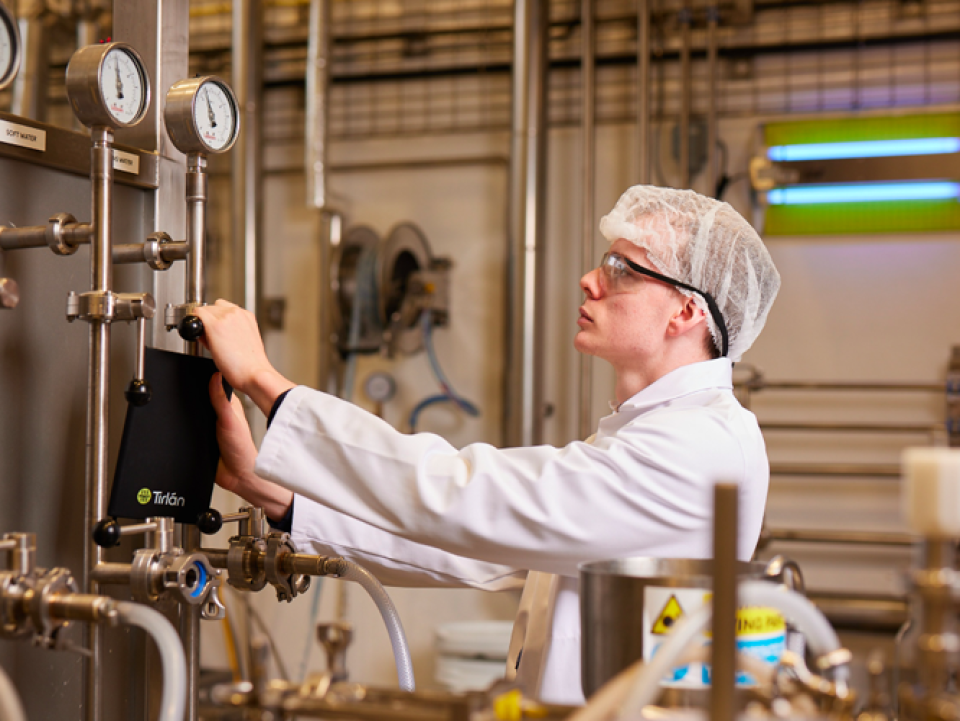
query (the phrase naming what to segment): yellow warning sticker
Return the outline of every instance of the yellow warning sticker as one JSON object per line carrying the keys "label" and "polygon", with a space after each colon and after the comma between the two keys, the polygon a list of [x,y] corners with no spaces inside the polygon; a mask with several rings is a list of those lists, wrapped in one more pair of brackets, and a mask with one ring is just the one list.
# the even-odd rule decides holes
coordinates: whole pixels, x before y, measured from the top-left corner
{"label": "yellow warning sticker", "polygon": [[737,635],[743,635],[766,634],[785,630],[785,620],[776,609],[761,607],[738,608],[737,615]]}
{"label": "yellow warning sticker", "polygon": [[685,614],[678,601],[676,595],[671,595],[658,616],[651,629],[651,633],[659,635],[664,635],[670,633],[676,622]]}

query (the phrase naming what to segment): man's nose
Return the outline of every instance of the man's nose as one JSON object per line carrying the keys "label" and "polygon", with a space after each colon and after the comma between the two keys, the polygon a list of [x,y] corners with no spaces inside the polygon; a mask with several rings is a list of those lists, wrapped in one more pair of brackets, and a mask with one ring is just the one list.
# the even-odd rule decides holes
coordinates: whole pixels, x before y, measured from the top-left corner
{"label": "man's nose", "polygon": [[589,299],[596,299],[602,295],[603,289],[600,278],[600,269],[596,268],[583,275],[580,281],[580,287]]}

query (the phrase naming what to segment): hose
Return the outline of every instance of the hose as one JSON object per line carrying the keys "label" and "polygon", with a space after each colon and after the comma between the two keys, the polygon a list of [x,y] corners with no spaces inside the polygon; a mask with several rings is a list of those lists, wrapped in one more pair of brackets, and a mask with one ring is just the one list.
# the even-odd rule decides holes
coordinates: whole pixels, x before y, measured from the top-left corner
{"label": "hose", "polygon": [[[823,655],[841,648],[840,643],[836,633],[821,612],[805,597],[791,590],[764,581],[745,581],[738,585],[738,603],[743,606],[774,607],[804,635],[811,650],[817,655]],[[660,681],[676,664],[676,660],[688,645],[698,639],[712,619],[712,606],[707,604],[677,625],[667,640],[658,650],[652,660],[639,670],[633,687],[620,711],[619,718],[627,718],[639,713],[646,706],[654,702],[660,690]],[[834,669],[835,680],[848,681],[849,670],[845,665]]]}
{"label": "hose", "polygon": [[5,671],[0,666],[0,718],[4,721],[26,721],[26,716],[17,691],[11,680]]}
{"label": "hose", "polygon": [[396,607],[378,580],[368,571],[359,565],[344,558],[346,569],[341,578],[355,582],[365,589],[374,602],[384,621],[390,638],[395,660],[400,688],[405,691],[414,691],[415,687],[413,667],[408,643]]}
{"label": "hose", "polygon": [[432,337],[432,329],[433,325],[431,312],[427,310],[421,314],[421,321],[425,350],[433,373],[442,390],[442,394],[430,396],[419,402],[410,413],[408,421],[411,433],[415,433],[420,413],[431,405],[449,401],[473,418],[481,415],[478,407],[458,394],[453,388],[443,371],[433,346]]}
{"label": "hose", "polygon": [[180,639],[172,624],[161,614],[153,609],[143,605],[127,602],[117,602],[116,607],[119,620],[123,623],[141,628],[152,637],[157,647],[161,658],[163,677],[163,684],[158,721],[182,721],[184,716],[187,690],[186,673],[186,661]]}

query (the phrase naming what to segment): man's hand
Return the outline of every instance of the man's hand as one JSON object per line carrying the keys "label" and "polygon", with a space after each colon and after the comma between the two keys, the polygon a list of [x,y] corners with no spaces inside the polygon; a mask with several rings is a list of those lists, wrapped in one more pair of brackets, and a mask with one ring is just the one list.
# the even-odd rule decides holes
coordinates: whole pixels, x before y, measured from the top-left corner
{"label": "man's hand", "polygon": [[221,456],[216,478],[216,483],[226,490],[239,495],[253,505],[263,507],[268,517],[277,520],[284,516],[292,503],[293,493],[257,476],[254,471],[257,455],[257,450],[241,404],[236,395],[229,402],[223,389],[221,373],[215,373],[210,382],[211,400],[218,417],[217,426],[217,435]]}
{"label": "man's hand", "polygon": [[213,306],[199,306],[193,311],[204,323],[204,334],[200,340],[209,350],[217,367],[232,386],[249,397],[268,416],[277,396],[295,385],[275,370],[267,358],[255,317],[252,313],[224,300],[217,300]]}

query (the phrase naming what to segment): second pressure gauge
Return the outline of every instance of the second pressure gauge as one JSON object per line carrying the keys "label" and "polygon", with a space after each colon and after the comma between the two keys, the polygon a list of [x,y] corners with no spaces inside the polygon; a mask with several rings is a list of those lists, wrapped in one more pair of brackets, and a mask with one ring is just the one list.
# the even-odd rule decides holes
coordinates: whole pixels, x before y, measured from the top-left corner
{"label": "second pressure gauge", "polygon": [[75,53],[68,64],[66,75],[66,89],[72,107],[79,120],[88,127],[108,126],[114,128],[134,127],[143,118],[149,105],[150,95],[149,80],[142,61],[134,49],[125,43],[115,42],[106,44],[86,46]]}
{"label": "second pressure gauge", "polygon": [[183,153],[221,153],[230,149],[236,141],[239,130],[239,113],[237,101],[230,87],[217,77],[208,76],[183,80],[173,85],[167,93],[164,117],[168,132],[173,143]]}
{"label": "second pressure gauge", "polygon": [[21,46],[18,25],[8,9],[0,2],[0,89],[6,88],[15,78],[19,69],[21,53]]}

